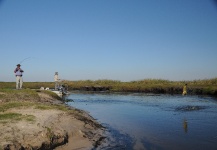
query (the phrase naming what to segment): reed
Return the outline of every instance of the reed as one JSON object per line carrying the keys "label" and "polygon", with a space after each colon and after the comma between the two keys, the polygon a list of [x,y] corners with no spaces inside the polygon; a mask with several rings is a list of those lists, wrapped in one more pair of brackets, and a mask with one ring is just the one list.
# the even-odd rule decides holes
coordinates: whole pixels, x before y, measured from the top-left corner
{"label": "reed", "polygon": [[[156,93],[174,94],[178,94],[182,93],[182,89],[184,85],[184,84],[188,84],[188,88],[189,94],[196,94],[213,95],[217,96],[217,78],[212,79],[195,80],[189,81],[174,81],[158,79],[147,79],[135,81],[125,82],[123,82],[115,80],[84,80],[72,81],[66,80],[62,81],[62,84],[67,84],[69,88],[69,90],[84,90],[86,86],[87,87],[106,87],[103,89],[106,89],[111,92],[135,92]],[[43,86],[44,87],[54,88],[54,83],[52,82],[25,82],[24,84],[24,88],[37,89],[38,89]],[[0,88],[5,89],[14,89],[15,87],[15,83],[13,82],[0,82]]]}

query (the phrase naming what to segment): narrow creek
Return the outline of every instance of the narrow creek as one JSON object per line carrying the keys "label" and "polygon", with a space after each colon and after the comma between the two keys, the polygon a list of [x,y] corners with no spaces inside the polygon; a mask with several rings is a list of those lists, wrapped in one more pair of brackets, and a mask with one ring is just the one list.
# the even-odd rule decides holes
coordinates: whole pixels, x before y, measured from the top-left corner
{"label": "narrow creek", "polygon": [[102,144],[103,145],[97,149],[124,149],[129,150],[133,149],[138,150],[181,150],[185,149],[192,150],[203,150],[207,149],[212,150],[217,150],[217,100],[210,97],[171,95],[160,95],[142,94],[134,93],[130,94],[116,93],[111,94],[103,93],[78,93],[76,92],[69,95],[66,99],[71,99],[74,101],[67,104],[86,111],[107,128],[106,132],[107,136],[106,143]]}

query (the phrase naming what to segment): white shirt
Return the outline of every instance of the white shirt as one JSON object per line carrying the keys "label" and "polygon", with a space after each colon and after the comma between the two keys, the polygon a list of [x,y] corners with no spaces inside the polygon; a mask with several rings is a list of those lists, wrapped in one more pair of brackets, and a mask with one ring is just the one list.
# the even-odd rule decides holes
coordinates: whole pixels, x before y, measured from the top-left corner
{"label": "white shirt", "polygon": [[55,82],[59,80],[58,77],[58,75],[54,75],[54,80]]}
{"label": "white shirt", "polygon": [[16,68],[15,71],[14,71],[16,76],[22,76],[22,74],[23,70],[20,68]]}

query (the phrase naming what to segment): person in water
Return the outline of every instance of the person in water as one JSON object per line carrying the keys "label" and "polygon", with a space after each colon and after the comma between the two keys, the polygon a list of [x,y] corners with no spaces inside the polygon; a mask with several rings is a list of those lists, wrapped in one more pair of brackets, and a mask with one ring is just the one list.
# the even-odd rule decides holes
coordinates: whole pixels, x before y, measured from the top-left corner
{"label": "person in water", "polygon": [[19,67],[22,65],[18,64],[17,65],[17,69],[16,67],[14,71],[16,78],[16,89],[22,89],[23,82],[22,75],[23,77],[23,73],[24,71]]}
{"label": "person in water", "polygon": [[183,88],[183,92],[182,95],[187,95],[187,84],[185,84]]}
{"label": "person in water", "polygon": [[183,122],[183,128],[186,134],[188,131],[188,123],[186,119],[184,119]]}

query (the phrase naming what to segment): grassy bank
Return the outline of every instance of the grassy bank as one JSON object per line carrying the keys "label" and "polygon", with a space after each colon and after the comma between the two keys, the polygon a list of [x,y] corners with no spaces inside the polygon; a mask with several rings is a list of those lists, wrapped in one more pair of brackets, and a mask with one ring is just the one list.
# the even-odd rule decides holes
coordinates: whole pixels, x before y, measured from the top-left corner
{"label": "grassy bank", "polygon": [[[40,100],[40,98],[38,94],[39,91],[27,89],[23,90],[2,89],[0,89],[0,90],[0,124],[3,123],[7,123],[13,121],[13,122],[17,122],[21,120],[25,120],[30,122],[34,122],[35,120],[35,116],[29,115],[23,115],[19,113],[9,112],[7,112],[8,110],[13,109],[20,109],[25,108],[34,107],[37,109],[42,105],[43,107],[48,106],[43,104],[38,103]],[[53,97],[53,93],[48,91],[42,91],[40,92],[44,92],[51,97]]]}
{"label": "grassy bank", "polygon": [[[68,81],[63,81],[63,83],[68,85],[69,86],[69,90],[90,90],[88,91],[106,90],[112,92],[138,92],[151,93],[164,94],[162,93],[169,94],[180,94],[182,93],[182,89],[184,84],[188,84],[188,93],[190,94],[207,95],[213,95],[217,96],[217,78],[212,78],[214,79],[195,80],[191,81],[173,81],[157,79],[146,79],[137,81],[125,82],[118,81],[114,80],[94,80],[96,81],[90,80]],[[43,86],[43,87],[47,87],[51,88],[55,87],[53,82],[25,82],[24,84],[24,88],[37,89],[38,89]],[[16,83],[6,82],[0,82],[0,88],[14,88],[15,84]]]}
{"label": "grassy bank", "polygon": [[61,98],[56,94],[50,91],[42,90],[37,90],[25,89],[21,90],[5,89],[0,89],[0,123],[2,123],[2,121],[9,120],[19,120],[24,119],[28,121],[34,121],[34,116],[28,115],[24,116],[18,113],[7,113],[8,110],[13,109],[18,109],[31,108],[42,110],[48,110],[52,109],[59,110],[72,114],[77,118],[81,117],[81,111],[77,109],[73,109],[61,104],[51,104],[51,102],[44,101],[39,94],[42,94],[49,98],[51,101],[56,100],[61,100]]}
{"label": "grassy bank", "polygon": [[[0,88],[0,146],[0,150],[7,149],[53,149],[59,146],[63,145],[63,147],[66,143],[70,144],[70,148],[77,149],[76,147],[83,147],[87,148],[91,147],[100,140],[103,132],[103,127],[94,120],[87,114],[83,111],[78,109],[67,106],[62,102],[57,99],[62,99],[54,93],[50,91],[42,90],[23,89],[21,90],[10,89],[10,83],[4,83],[2,84],[8,88]],[[28,83],[32,86],[35,85],[32,83]],[[88,124],[88,128],[84,126]],[[82,143],[79,143],[81,139]]]}

